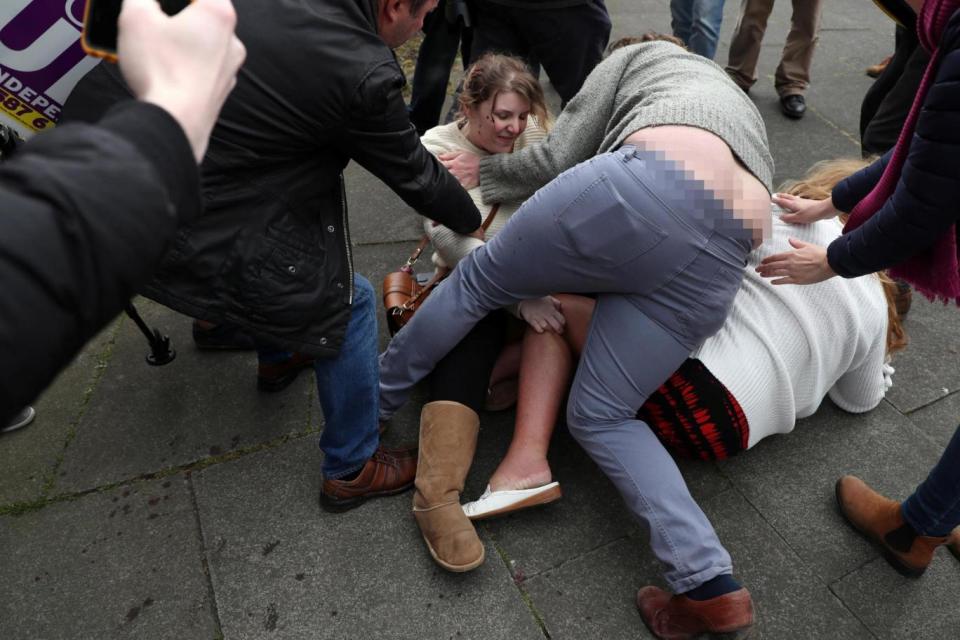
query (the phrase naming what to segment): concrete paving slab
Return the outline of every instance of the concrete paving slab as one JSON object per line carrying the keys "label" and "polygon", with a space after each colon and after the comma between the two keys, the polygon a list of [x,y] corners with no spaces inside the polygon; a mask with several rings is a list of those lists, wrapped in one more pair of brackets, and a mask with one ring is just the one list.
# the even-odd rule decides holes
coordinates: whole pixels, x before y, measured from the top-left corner
{"label": "concrete paving slab", "polygon": [[0,517],[0,549],[4,549],[0,572],[0,638],[34,638],[48,640],[63,638],[161,639],[214,638],[218,631],[212,611],[209,586],[203,570],[199,533],[188,482],[182,475],[151,482],[125,486],[48,506],[25,515]]}
{"label": "concrete paving slab", "polygon": [[303,438],[272,450],[206,469],[194,476],[205,544],[225,637],[230,638],[477,638],[532,639],[544,637],[491,541],[486,538],[487,560],[480,568],[467,574],[451,574],[437,567],[426,550],[410,512],[411,493],[375,500],[343,514],[330,514],[319,510],[314,444]]}
{"label": "concrete paving slab", "polygon": [[766,511],[758,511],[753,501],[745,498],[736,491],[727,491],[702,504],[705,512],[715,527],[720,539],[733,558],[735,577],[749,589],[756,605],[756,638],[795,638],[831,640],[870,639],[871,634],[815,574],[815,566],[805,558],[800,557],[791,549],[792,543],[770,520]]}
{"label": "concrete paving slab", "polygon": [[[871,634],[811,572],[760,514],[735,491],[730,490],[701,503],[734,560],[735,575],[752,592],[758,612],[754,638],[872,638]],[[632,536],[615,541],[577,559],[529,579],[524,585],[544,619],[552,638],[652,638],[637,614],[634,602],[636,589],[647,584],[664,586],[658,565],[649,552],[645,536]]]}
{"label": "concrete paving slab", "polygon": [[56,492],[80,491],[190,463],[245,447],[261,444],[292,433],[301,433],[317,426],[320,420],[311,371],[305,371],[287,390],[274,394],[259,393],[255,387],[256,359],[254,352],[200,352],[193,347],[190,335],[190,320],[154,303],[142,300],[137,305],[148,324],[159,327],[171,336],[178,355],[173,362],[162,367],[150,367],[143,361],[148,349],[145,340],[132,322],[125,322],[118,333],[111,361],[78,427],[77,436],[69,448],[56,485]]}
{"label": "concrete paving slab", "polygon": [[946,447],[960,423],[960,393],[954,392],[949,395],[923,408],[913,412],[908,416],[911,422],[915,425],[929,438],[942,449]]}
{"label": "concrete paving slab", "polygon": [[[624,505],[617,490],[562,426],[552,441],[549,457],[555,480],[559,481],[564,494],[562,499],[551,505],[487,521],[482,525],[494,537],[525,576],[530,577],[579,557],[626,535],[635,534],[639,527]],[[682,461],[679,466],[696,500],[706,500],[730,487],[729,481],[710,464]],[[494,453],[481,441],[478,451],[478,461],[471,473],[472,480],[476,478],[476,467],[492,463],[479,484],[468,486],[467,500],[478,496],[506,449],[506,440]]]}
{"label": "concrete paving slab", "polygon": [[960,590],[960,563],[945,550],[941,550],[921,579],[905,578],[896,573],[884,559],[876,559],[831,585],[832,590],[861,621],[879,638],[886,640],[900,640],[907,637],[913,640],[941,640],[960,636],[960,609],[957,605],[957,594]]}
{"label": "concrete paving slab", "polygon": [[867,415],[846,414],[827,402],[813,417],[800,421],[793,433],[785,436],[774,436],[758,444],[754,449],[721,464],[720,468],[734,485],[813,571],[825,581],[833,582],[875,556],[871,547],[846,526],[836,509],[833,493],[835,480],[845,473],[857,474],[879,491],[902,499],[927,473],[941,452],[922,436],[910,422],[885,403]]}
{"label": "concrete paving slab", "polygon": [[904,322],[904,327],[911,341],[906,350],[896,355],[893,364],[897,371],[894,377],[894,385],[887,394],[887,399],[901,412],[908,413],[942,398],[960,389],[960,315],[955,306],[947,306],[941,303],[931,303],[915,292],[912,307]]}
{"label": "concrete paving slab", "polygon": [[536,608],[542,615],[551,638],[555,640],[578,640],[584,638],[602,638],[606,640],[622,640],[650,639],[654,637],[644,625],[635,606],[635,597],[638,587],[659,581],[659,567],[647,550],[646,542],[639,542],[635,537],[625,537],[610,542],[561,566],[551,569],[528,580],[524,584]]}
{"label": "concrete paving slab", "polygon": [[49,490],[65,448],[73,435],[75,426],[85,410],[88,398],[92,395],[110,355],[110,351],[117,327],[115,323],[111,323],[101,333],[94,337],[54,381],[47,392],[41,395],[33,405],[37,412],[36,420],[27,428],[0,436],[0,469],[3,469],[4,482],[0,483],[0,506],[11,503],[36,500]]}
{"label": "concrete paving slab", "polygon": [[400,199],[389,187],[358,164],[351,161],[344,173],[350,224],[351,241],[355,244],[365,244],[418,239],[422,234],[422,217]]}

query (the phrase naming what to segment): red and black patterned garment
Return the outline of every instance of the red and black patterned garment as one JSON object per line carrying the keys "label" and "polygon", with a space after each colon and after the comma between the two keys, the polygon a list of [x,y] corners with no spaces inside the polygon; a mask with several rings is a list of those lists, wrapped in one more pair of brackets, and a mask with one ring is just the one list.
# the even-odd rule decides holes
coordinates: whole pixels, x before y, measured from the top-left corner
{"label": "red and black patterned garment", "polygon": [[749,438],[749,427],[741,406],[730,392],[698,359],[687,359],[681,366],[643,405],[637,415],[647,423],[668,450],[677,457],[701,460],[723,460],[746,449]]}

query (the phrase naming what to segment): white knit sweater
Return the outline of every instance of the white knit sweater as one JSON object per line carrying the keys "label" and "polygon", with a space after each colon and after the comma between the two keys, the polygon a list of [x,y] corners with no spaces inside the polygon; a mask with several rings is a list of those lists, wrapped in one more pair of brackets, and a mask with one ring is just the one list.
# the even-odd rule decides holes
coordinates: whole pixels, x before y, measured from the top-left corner
{"label": "white knit sweater", "polygon": [[841,228],[834,219],[800,227],[779,221],[780,210],[774,207],[773,237],[749,255],[745,277],[730,314],[720,331],[709,339],[691,356],[698,359],[725,385],[741,405],[749,423],[749,448],[770,434],[791,432],[797,419],[813,415],[827,394],[840,408],[852,412],[865,412],[877,406],[890,386],[893,369],[885,364],[885,344],[888,321],[886,304],[880,281],[873,275],[852,279],[836,277],[815,285],[774,285],[757,274],[754,269],[764,257],[791,249],[787,239],[791,237],[825,246],[840,235]]}
{"label": "white knit sweater", "polygon": [[[425,219],[424,228],[435,250],[433,261],[437,267],[453,267],[464,257],[484,243],[478,239],[457,233],[442,225],[435,225],[430,219]],[[466,151],[481,157],[490,156],[490,153],[473,145],[455,122],[431,128],[422,136],[421,143],[434,155],[454,151]],[[507,221],[523,202],[500,202],[500,208],[485,233],[486,240],[490,239],[504,227]],[[543,140],[546,134],[536,121],[535,117],[530,116],[525,130],[515,141],[514,152]],[[485,220],[492,206],[482,202],[479,186],[468,191]]]}

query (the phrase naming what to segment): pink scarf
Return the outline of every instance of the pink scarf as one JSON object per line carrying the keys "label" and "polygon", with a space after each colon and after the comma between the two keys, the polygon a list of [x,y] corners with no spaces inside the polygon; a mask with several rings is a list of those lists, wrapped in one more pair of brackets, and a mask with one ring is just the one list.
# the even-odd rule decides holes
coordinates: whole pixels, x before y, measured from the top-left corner
{"label": "pink scarf", "polygon": [[[944,28],[954,12],[960,8],[960,0],[925,0],[917,19],[917,31],[920,43],[932,55],[909,113],[890,159],[879,181],[868,195],[855,206],[844,229],[844,233],[854,230],[878,211],[892,195],[898,183],[925,97],[934,80],[941,56],[939,44]],[[953,300],[960,306],[960,266],[958,262],[957,233],[955,224],[929,248],[916,254],[890,269],[891,276],[907,281],[930,300],[941,299],[945,302]]]}

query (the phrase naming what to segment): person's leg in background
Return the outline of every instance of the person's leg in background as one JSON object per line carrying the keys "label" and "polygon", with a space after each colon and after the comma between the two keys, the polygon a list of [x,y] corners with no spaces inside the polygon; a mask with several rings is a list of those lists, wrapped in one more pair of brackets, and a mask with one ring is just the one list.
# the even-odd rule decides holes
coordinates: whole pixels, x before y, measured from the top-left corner
{"label": "person's leg in background", "polygon": [[611,21],[603,0],[591,0],[585,3],[562,9],[548,10],[534,10],[516,9],[514,14],[527,38],[534,58],[541,64],[549,77],[551,83],[561,98],[561,108],[574,97],[591,71],[602,59],[609,40]]}
{"label": "person's leg in background", "polygon": [[757,79],[756,70],[763,38],[774,0],[741,0],[739,16],[731,41],[726,68],[728,74],[741,89],[747,92]]}
{"label": "person's leg in background", "polygon": [[863,149],[863,142],[864,134],[868,126],[873,119],[880,105],[890,91],[896,84],[903,72],[908,59],[918,43],[916,36],[911,37],[909,31],[897,24],[895,31],[895,44],[894,53],[885,67],[864,95],[861,105],[859,131],[861,138],[862,156],[867,157],[872,154]]}
{"label": "person's leg in background", "polygon": [[357,273],[354,278],[354,300],[343,346],[336,358],[318,359],[314,363],[319,401],[324,415],[324,428],[318,443],[324,454],[322,469],[324,479],[321,491],[321,504],[328,510],[344,510],[357,506],[368,497],[398,493],[412,487],[417,462],[413,450],[388,450],[379,445],[378,420],[379,394],[378,341],[375,294],[372,285]]}
{"label": "person's leg in background", "polygon": [[780,100],[782,112],[787,116],[796,119],[803,117],[806,110],[804,94],[810,83],[810,71],[818,37],[822,6],[822,0],[793,0],[792,5],[791,27],[787,36],[780,63],[775,71],[775,87]]}
{"label": "person's leg in background", "polygon": [[724,0],[671,0],[670,6],[672,19],[671,23],[674,35],[682,40],[692,52],[710,59],[714,58],[716,51],[723,14]]}
{"label": "person's leg in background", "polygon": [[436,9],[426,16],[423,27],[424,37],[419,49],[412,83],[411,98],[409,107],[410,119],[420,135],[438,124],[441,112],[446,95],[452,66],[456,58],[461,39],[461,31],[465,22],[459,15],[449,15],[448,6],[457,0],[441,0]]}
{"label": "person's leg in background", "polygon": [[863,156],[883,154],[895,145],[915,97],[930,57],[924,48],[920,46],[915,34],[904,29],[893,59],[877,82],[892,80],[891,84],[867,122],[862,122],[861,144]]}

